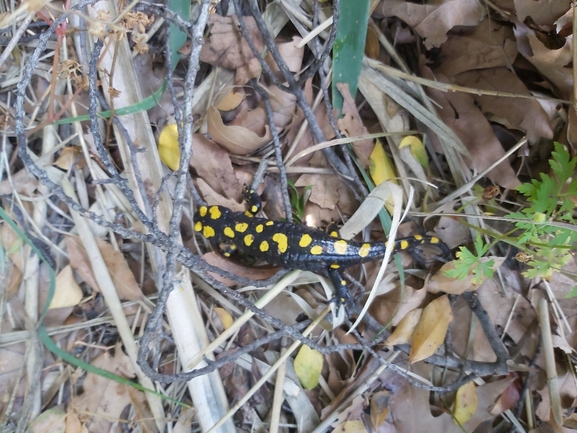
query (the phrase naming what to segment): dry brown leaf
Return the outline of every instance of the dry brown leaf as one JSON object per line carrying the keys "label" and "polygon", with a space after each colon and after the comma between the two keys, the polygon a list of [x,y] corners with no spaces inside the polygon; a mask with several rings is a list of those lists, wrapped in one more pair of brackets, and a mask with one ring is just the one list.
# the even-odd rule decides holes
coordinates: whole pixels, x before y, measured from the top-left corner
{"label": "dry brown leaf", "polygon": [[30,424],[26,430],[29,433],[52,433],[63,432],[66,425],[66,415],[63,408],[63,405],[58,405],[46,410],[35,418]]}
{"label": "dry brown leaf", "polygon": [[431,1],[426,4],[409,3],[401,0],[389,0],[382,3],[381,12],[385,17],[395,16],[404,21],[425,39],[425,44],[428,49],[435,47],[439,47],[447,38],[447,32],[456,26],[473,26],[480,22],[485,13],[481,4],[474,0],[439,0]]}
{"label": "dry brown leaf", "polygon": [[[504,329],[507,325],[507,335],[514,343],[518,343],[522,338],[526,339],[523,345],[522,353],[526,356],[534,356],[539,340],[538,332],[530,334],[526,333],[536,319],[534,309],[524,296],[520,296],[513,290],[503,291],[496,281],[492,279],[485,282],[476,292],[480,303],[488,313],[490,322],[497,328]],[[451,332],[453,349],[458,355],[472,360],[484,362],[496,362],[496,357],[487,340],[476,318],[471,319],[472,313],[464,298],[459,297],[453,306],[455,319],[451,325]],[[505,273],[504,278],[519,278],[513,274],[508,277],[506,268],[502,268],[500,272]],[[470,324],[472,319],[475,325]],[[471,331],[471,326],[475,327]]]}
{"label": "dry brown leaf", "polygon": [[[553,134],[548,115],[537,100],[516,98],[507,98],[485,95],[472,95],[475,101],[490,121],[499,123],[510,129],[516,129],[526,132],[527,138],[532,145],[543,138],[553,139]],[[520,79],[509,70],[505,68],[491,68],[463,73],[455,77],[457,84],[483,90],[500,91],[524,95],[530,95],[529,91]]]}
{"label": "dry brown leaf", "polygon": [[309,174],[303,174],[295,183],[296,187],[314,186],[311,190],[309,201],[325,209],[335,209],[336,206],[343,212],[347,213],[351,210],[350,201],[348,190],[343,184],[337,176],[331,175]]}
{"label": "dry brown leaf", "polygon": [[56,277],[54,295],[48,309],[54,309],[59,308],[76,306],[82,299],[83,295],[82,290],[74,278],[72,267],[67,264],[59,273]]}
{"label": "dry brown leaf", "polygon": [[6,179],[0,183],[0,195],[8,195],[16,192],[27,197],[31,197],[36,190],[38,185],[38,181],[35,177],[31,176],[28,170],[23,169],[12,175],[12,179]]}
{"label": "dry brown leaf", "polygon": [[246,210],[246,205],[243,203],[239,203],[232,199],[227,198],[213,190],[211,186],[202,178],[198,178],[196,181],[199,192],[209,206],[214,205],[218,205],[226,207],[236,212],[242,212]]}
{"label": "dry brown leaf", "polygon": [[23,248],[24,244],[22,239],[8,224],[4,223],[2,226],[1,236],[3,249],[7,252],[8,256],[14,265],[22,272],[24,271],[25,261],[23,255]]}
{"label": "dry brown leaf", "polygon": [[571,99],[573,86],[573,72],[571,67],[573,43],[572,36],[567,37],[563,46],[558,49],[551,49],[538,39],[533,30],[521,23],[515,23],[514,31],[517,41],[519,52],[531,63],[536,67],[538,71],[554,85],[558,89],[559,97],[566,99]]}
{"label": "dry brown leaf", "polygon": [[[370,308],[371,315],[380,323],[384,325],[390,322],[392,326],[397,326],[406,315],[411,311],[421,306],[426,296],[425,290],[415,290],[412,286],[405,285],[404,289],[400,286],[391,291],[383,296],[376,297]],[[375,268],[375,275],[378,271],[378,268]],[[369,281],[368,286],[370,286]]]}
{"label": "dry brown leaf", "polygon": [[[575,379],[571,372],[566,372],[566,373],[556,378],[558,388],[563,409],[574,407],[573,403],[577,398],[577,384],[575,383]],[[543,388],[537,391],[541,397],[542,400],[537,407],[535,413],[541,421],[549,421],[552,419],[551,414],[551,406],[549,394],[549,389],[546,384]]]}
{"label": "dry brown leaf", "polygon": [[[238,276],[252,279],[253,280],[260,280],[272,277],[279,269],[275,267],[247,267],[240,265],[229,259],[225,258],[214,252],[210,252],[203,255],[201,258],[209,264]],[[215,274],[210,273],[214,278],[229,287],[237,285],[238,283]]]}
{"label": "dry brown leaf", "polygon": [[[93,373],[87,372],[83,385],[85,392],[81,395],[73,397],[70,403],[70,408],[78,413],[86,414],[87,419],[86,424],[89,431],[93,432],[100,431],[110,431],[113,421],[120,419],[125,407],[131,403],[130,396],[128,392],[128,385],[121,384]],[[134,377],[131,361],[118,344],[113,358],[108,352],[104,352],[92,362],[94,366],[128,378]]]}
{"label": "dry brown leaf", "polygon": [[[472,159],[468,164],[472,164],[476,173],[482,171],[501,158],[505,153],[501,144],[494,134],[491,126],[483,114],[475,104],[474,98],[470,94],[452,92],[446,93],[433,89],[428,89],[428,93],[439,106],[437,110],[440,117],[459,137],[465,145]],[[506,159],[500,165],[488,172],[487,177],[497,184],[505,188],[513,189],[520,184],[510,164]],[[441,76],[437,76],[437,81],[447,81]]]}
{"label": "dry brown leaf", "polygon": [[[486,281],[487,277],[483,275],[476,276],[471,273],[464,279],[459,279],[446,276],[445,272],[450,271],[455,269],[455,262],[452,261],[445,264],[426,281],[426,288],[429,293],[437,293],[460,294],[468,291],[472,291],[476,290]],[[489,257],[482,257],[479,261],[483,263],[486,263],[492,260],[493,262],[491,269],[496,270],[504,263],[505,259],[504,257],[499,257],[491,256]]]}
{"label": "dry brown leaf", "polygon": [[401,344],[407,344],[411,342],[412,336],[415,329],[421,317],[423,309],[419,308],[412,311],[406,314],[400,322],[394,331],[387,339],[385,342],[385,346],[391,346]]}
{"label": "dry brown leaf", "polygon": [[530,17],[535,24],[539,26],[543,26],[546,30],[551,30],[555,21],[566,13],[569,8],[570,10],[571,0],[556,0],[552,2],[548,0],[514,0],[516,14],[519,21],[524,22],[527,17]]}
{"label": "dry brown leaf", "polygon": [[[261,66],[248,44],[241,34],[237,16],[224,17],[218,14],[211,14],[209,22],[210,35],[203,46],[201,53],[201,61],[218,66],[236,71],[235,84],[240,85],[246,84],[250,79],[259,77]],[[263,52],[264,46],[261,35],[252,17],[244,16],[244,22],[249,34],[259,53]],[[184,48],[180,50],[184,53],[190,52],[190,43]]]}
{"label": "dry brown leaf", "polygon": [[517,45],[511,27],[487,18],[478,25],[470,28],[458,35],[449,35],[448,39],[442,46],[442,55],[443,61],[434,69],[435,73],[439,73],[449,77],[454,76],[460,73],[472,70],[496,67],[509,67],[515,59],[518,53]]}
{"label": "dry brown leaf", "polygon": [[192,143],[193,151],[190,164],[196,171],[199,177],[211,186],[212,190],[230,199],[237,199],[242,195],[243,187],[237,178],[228,153],[216,144],[201,134],[194,134]]}
{"label": "dry brown leaf", "polygon": [[409,358],[409,362],[412,364],[431,356],[443,342],[447,332],[449,324],[453,319],[450,302],[446,294],[436,299],[426,306],[423,311],[419,321],[413,333],[413,339]]}
{"label": "dry brown leaf", "polygon": [[[442,411],[439,416],[432,416],[429,401],[429,391],[414,387],[405,380],[398,391],[394,393],[390,400],[390,406],[391,416],[394,421],[394,425],[398,432],[407,432],[416,433],[424,432],[463,433],[463,430],[456,425],[449,413]],[[431,366],[422,363],[415,365],[412,369],[414,373],[418,374],[422,377],[430,377],[431,371]]]}
{"label": "dry brown leaf", "polygon": [[[123,255],[112,247],[108,242],[97,238],[96,240],[100,251],[111,277],[117,291],[118,295],[121,300],[138,300],[142,298],[142,293]],[[100,290],[94,276],[88,255],[81,242],[80,238],[76,236],[69,236],[66,240],[70,263],[76,272],[95,290]]]}
{"label": "dry brown leaf", "polygon": [[497,399],[507,388],[514,380],[513,378],[505,378],[500,380],[499,380],[476,387],[477,403],[477,409],[469,421],[464,424],[463,430],[467,432],[472,432],[482,423],[493,419],[501,413],[491,413],[492,410]]}
{"label": "dry brown leaf", "polygon": [[[343,97],[343,104],[342,111],[343,117],[337,121],[338,126],[345,136],[350,137],[365,135],[369,133],[365,127],[361,118],[357,110],[355,102],[350,93],[348,84],[344,83],[337,83],[336,86]],[[369,158],[374,147],[373,140],[369,139],[358,140],[351,143],[362,167],[367,170],[369,164]]]}
{"label": "dry brown leaf", "polygon": [[232,154],[242,155],[246,155],[262,147],[272,138],[268,125],[265,125],[266,132],[263,136],[259,136],[248,129],[240,126],[225,126],[219,112],[215,107],[208,108],[207,118],[208,132],[214,140]]}

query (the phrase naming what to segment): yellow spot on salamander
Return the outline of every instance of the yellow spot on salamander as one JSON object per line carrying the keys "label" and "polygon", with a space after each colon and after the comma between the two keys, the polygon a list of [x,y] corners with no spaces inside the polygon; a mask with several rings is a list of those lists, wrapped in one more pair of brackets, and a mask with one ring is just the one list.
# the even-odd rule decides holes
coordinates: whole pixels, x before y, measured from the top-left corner
{"label": "yellow spot on salamander", "polygon": [[199,221],[197,221],[194,226],[194,230],[198,232],[202,230],[202,223]]}
{"label": "yellow spot on salamander", "polygon": [[433,244],[437,244],[441,241],[436,237],[431,237],[430,239],[430,243]]}
{"label": "yellow spot on salamander", "polygon": [[343,286],[347,284],[346,281],[347,280],[341,280],[341,285],[343,285]]}
{"label": "yellow spot on salamander", "polygon": [[420,241],[424,238],[420,235],[414,235],[414,239],[418,241]]}
{"label": "yellow spot on salamander", "polygon": [[255,216],[250,212],[248,211],[245,211],[245,215],[252,218],[253,217]]}
{"label": "yellow spot on salamander", "polygon": [[201,206],[199,209],[199,215],[202,217],[206,216],[208,210],[206,206]]}
{"label": "yellow spot on salamander", "polygon": [[204,237],[209,238],[215,236],[215,232],[213,228],[208,226],[205,226],[203,229],[203,233]]}
{"label": "yellow spot on salamander", "polygon": [[248,228],[248,224],[246,223],[237,223],[235,226],[235,230],[240,233],[244,233],[247,229]]}
{"label": "yellow spot on salamander", "polygon": [[229,227],[225,227],[223,231],[223,232],[227,237],[234,238],[235,234],[233,230]]}
{"label": "yellow spot on salamander", "polygon": [[264,242],[263,240],[259,246],[259,250],[262,252],[267,252],[269,249],[269,245],[267,241],[265,240]]}
{"label": "yellow spot on salamander", "polygon": [[274,225],[274,221],[270,220],[265,223],[266,226],[270,226]]}
{"label": "yellow spot on salamander", "polygon": [[255,231],[258,233],[262,233],[264,229],[264,226],[262,224],[258,224],[255,228]]}
{"label": "yellow spot on salamander", "polygon": [[254,240],[254,236],[251,234],[249,234],[244,237],[244,244],[247,246],[251,246]]}
{"label": "yellow spot on salamander", "polygon": [[336,241],[333,246],[334,246],[335,251],[339,254],[346,254],[347,247],[347,243],[346,241],[341,239],[341,240]]}
{"label": "yellow spot on salamander", "polygon": [[209,211],[211,218],[211,219],[215,220],[219,219],[222,215],[220,210],[218,206],[212,206],[209,210]]}
{"label": "yellow spot on salamander", "polygon": [[285,234],[281,233],[276,233],[272,238],[273,241],[278,243],[278,249],[280,253],[285,253],[288,247],[288,238]]}
{"label": "yellow spot on salamander", "polygon": [[311,248],[310,253],[314,255],[318,255],[322,254],[323,250],[321,246],[316,245]]}
{"label": "yellow spot on salamander", "polygon": [[408,241],[407,240],[404,240],[400,241],[400,249],[402,250],[406,250],[410,245]]}
{"label": "yellow spot on salamander", "polygon": [[255,214],[258,210],[258,207],[255,205],[254,204],[251,208],[251,213]]}
{"label": "yellow spot on salamander", "polygon": [[312,241],[312,237],[308,234],[303,234],[299,242],[299,246],[303,248],[307,247]]}
{"label": "yellow spot on salamander", "polygon": [[339,233],[336,231],[332,231],[330,234],[330,236],[335,237],[339,237]]}
{"label": "yellow spot on salamander", "polygon": [[339,269],[340,267],[340,265],[336,264],[332,264],[331,263],[330,268],[335,269]]}
{"label": "yellow spot on salamander", "polygon": [[360,257],[367,257],[370,251],[370,247],[371,247],[369,243],[364,243],[360,248],[358,253]]}

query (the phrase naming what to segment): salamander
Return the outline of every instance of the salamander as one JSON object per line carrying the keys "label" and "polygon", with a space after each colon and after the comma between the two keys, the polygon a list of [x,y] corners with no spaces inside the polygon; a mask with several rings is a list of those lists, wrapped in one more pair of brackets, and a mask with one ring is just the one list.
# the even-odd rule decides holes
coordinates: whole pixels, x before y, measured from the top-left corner
{"label": "salamander", "polygon": [[[228,246],[223,252],[226,257],[237,249],[253,257],[277,266],[293,269],[307,270],[314,272],[326,272],[335,287],[335,296],[332,300],[340,306],[348,304],[352,301],[344,275],[345,268],[362,263],[377,260],[384,256],[387,244],[375,242],[356,242],[343,239],[334,230],[329,233],[299,224],[283,222],[256,217],[261,208],[260,198],[254,190],[245,191],[250,208],[245,212],[235,212],[223,206],[200,206],[194,216],[194,229],[205,237],[214,245],[224,244]],[[437,237],[416,235],[395,240],[394,252],[410,250],[422,245],[432,245],[438,248],[446,259],[452,255],[449,247]]]}

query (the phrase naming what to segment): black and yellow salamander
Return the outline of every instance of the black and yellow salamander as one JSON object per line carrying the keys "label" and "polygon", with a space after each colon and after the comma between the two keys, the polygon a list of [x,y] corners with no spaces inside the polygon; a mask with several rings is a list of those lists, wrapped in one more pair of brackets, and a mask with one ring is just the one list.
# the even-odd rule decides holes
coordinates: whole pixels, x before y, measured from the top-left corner
{"label": "black and yellow salamander", "polygon": [[[382,258],[385,254],[386,244],[373,242],[359,243],[339,238],[336,230],[329,233],[298,224],[270,220],[254,216],[261,210],[260,197],[252,190],[246,192],[249,210],[245,212],[235,212],[223,206],[200,206],[194,216],[194,230],[199,232],[214,245],[224,244],[228,246],[225,256],[238,249],[248,255],[274,265],[292,269],[308,270],[314,272],[326,272],[334,285],[336,292],[334,300],[338,305],[349,304],[351,299],[344,276],[345,268]],[[450,248],[437,237],[416,235],[412,237],[396,239],[394,252],[409,250],[422,245],[435,245],[446,259],[451,256]]]}

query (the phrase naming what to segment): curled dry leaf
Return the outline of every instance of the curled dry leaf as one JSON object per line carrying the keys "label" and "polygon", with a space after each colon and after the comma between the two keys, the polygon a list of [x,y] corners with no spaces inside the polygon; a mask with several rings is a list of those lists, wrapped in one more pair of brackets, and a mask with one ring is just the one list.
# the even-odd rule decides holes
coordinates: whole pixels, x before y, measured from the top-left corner
{"label": "curled dry leaf", "polygon": [[[458,279],[446,276],[445,272],[455,269],[455,262],[452,261],[445,264],[427,280],[425,284],[426,290],[430,293],[437,293],[460,294],[470,290],[473,291],[478,289],[483,283],[487,277],[483,275],[474,275],[472,272],[474,268],[472,268],[467,277],[463,279]],[[492,271],[497,269],[506,261],[504,257],[489,256],[480,258],[479,262],[486,263],[492,260],[493,262]]]}
{"label": "curled dry leaf", "polygon": [[264,146],[272,137],[268,125],[265,126],[266,133],[261,137],[248,129],[241,126],[230,126],[224,125],[219,111],[213,107],[209,107],[207,116],[208,131],[212,138],[220,145],[232,154],[242,155],[246,155]]}
{"label": "curled dry leaf", "polygon": [[61,272],[57,275],[55,283],[55,290],[53,298],[48,309],[52,309],[75,306],[82,300],[83,294],[81,289],[74,277],[72,267],[69,265],[63,268]]}
{"label": "curled dry leaf", "polygon": [[[202,47],[200,59],[204,62],[217,66],[236,71],[235,84],[242,85],[246,84],[250,79],[259,77],[261,67],[259,62],[241,33],[237,17],[233,16],[224,17],[218,14],[211,14],[209,23],[210,35]],[[244,22],[250,37],[259,53],[263,51],[264,45],[259,31],[252,17],[244,16]],[[190,52],[189,42],[180,52]]]}
{"label": "curled dry leaf", "polygon": [[434,354],[437,349],[443,342],[447,332],[449,324],[453,319],[452,309],[447,294],[436,299],[424,308],[420,319],[413,333],[413,339],[409,359],[411,364],[424,359]]}
{"label": "curled dry leaf", "polygon": [[233,319],[230,313],[226,310],[218,307],[214,309],[214,310],[221,322],[224,329],[229,329],[232,324],[234,320]]}
{"label": "curled dry leaf", "polygon": [[405,316],[400,322],[393,333],[389,336],[385,342],[385,346],[390,346],[402,344],[406,344],[410,343],[413,333],[422,315],[423,309],[419,308],[412,311],[406,314]]}

